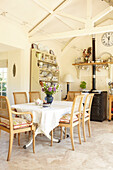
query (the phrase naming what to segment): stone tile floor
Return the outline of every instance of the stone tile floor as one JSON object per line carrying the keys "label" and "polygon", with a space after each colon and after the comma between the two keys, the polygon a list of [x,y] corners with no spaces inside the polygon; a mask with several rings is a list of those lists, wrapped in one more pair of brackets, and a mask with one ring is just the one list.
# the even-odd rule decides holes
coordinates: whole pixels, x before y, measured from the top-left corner
{"label": "stone tile floor", "polygon": [[[103,121],[105,122],[91,122],[92,136],[91,138],[88,137],[88,133],[86,134],[87,138],[87,142],[83,142],[83,136],[82,139],[82,143],[80,146],[77,133],[77,128],[75,127],[74,131],[74,135],[75,151],[71,151],[71,143],[70,138],[64,139],[59,143],[53,143],[53,147],[50,146],[50,141],[44,136],[40,136],[40,135],[36,137],[36,152],[34,155],[32,151],[32,146],[26,149],[23,149],[23,145],[27,143],[29,139],[27,134],[21,134],[21,146],[18,146],[17,142],[17,138],[15,139],[14,139],[12,152],[11,159],[9,162],[6,161],[7,157],[8,149],[8,145],[9,135],[6,133],[2,131],[1,133],[0,140],[0,170],[87,170],[113,170],[113,121],[109,122],[107,121]],[[56,138],[60,136],[58,127],[53,134]],[[82,135],[82,128],[81,130],[81,137]],[[87,125],[86,127],[86,132],[87,130]]]}

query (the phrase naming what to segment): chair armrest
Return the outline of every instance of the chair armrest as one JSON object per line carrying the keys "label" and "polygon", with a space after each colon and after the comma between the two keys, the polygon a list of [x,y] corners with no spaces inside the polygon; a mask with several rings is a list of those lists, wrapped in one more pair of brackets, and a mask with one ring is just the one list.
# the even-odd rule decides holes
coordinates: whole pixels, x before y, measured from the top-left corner
{"label": "chair armrest", "polygon": [[33,124],[33,114],[30,112],[16,112],[11,110],[11,113],[17,115],[30,114],[31,116],[31,121]]}

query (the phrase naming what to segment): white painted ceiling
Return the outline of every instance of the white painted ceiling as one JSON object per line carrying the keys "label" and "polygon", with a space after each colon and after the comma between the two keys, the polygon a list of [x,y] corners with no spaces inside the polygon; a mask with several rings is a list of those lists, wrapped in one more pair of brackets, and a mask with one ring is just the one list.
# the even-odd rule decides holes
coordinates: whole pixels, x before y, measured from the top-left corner
{"label": "white painted ceiling", "polygon": [[102,31],[102,27],[98,32],[97,31],[94,27],[104,26],[108,25],[109,21],[111,26],[109,30],[108,31],[113,28],[113,7],[109,5],[110,4],[105,1],[99,0],[9,0],[0,0],[0,17],[7,19],[9,21],[14,22],[14,24],[18,24],[24,28],[28,34],[29,37],[31,42],[37,42],[38,40],[42,41],[40,40],[56,39],[60,42],[64,42],[64,40],[68,41],[77,36],[82,36],[88,34],[88,28],[91,35],[94,30],[96,32],[95,33],[106,32],[107,28]]}

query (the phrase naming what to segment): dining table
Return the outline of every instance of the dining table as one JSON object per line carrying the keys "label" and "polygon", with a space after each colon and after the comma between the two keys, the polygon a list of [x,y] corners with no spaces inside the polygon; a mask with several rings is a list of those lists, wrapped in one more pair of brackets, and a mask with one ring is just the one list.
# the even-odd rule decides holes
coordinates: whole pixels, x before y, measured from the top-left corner
{"label": "dining table", "polygon": [[[64,115],[68,113],[72,114],[71,113],[71,110],[73,102],[69,101],[53,101],[51,105],[47,107],[46,107],[43,105],[37,105],[33,102],[34,103],[28,103],[12,105],[11,108],[16,109],[17,112],[31,112],[33,115],[33,123],[34,123],[38,124],[37,128],[35,132],[35,137],[39,134],[43,134],[48,138],[51,140],[51,136],[50,133],[53,129],[59,125],[60,118]],[[25,149],[29,146],[31,145],[33,140],[31,139],[28,144],[27,144],[23,146]],[[24,115],[25,118],[30,121],[31,119],[30,115]],[[58,139],[53,139],[54,142],[60,142],[60,140]]]}

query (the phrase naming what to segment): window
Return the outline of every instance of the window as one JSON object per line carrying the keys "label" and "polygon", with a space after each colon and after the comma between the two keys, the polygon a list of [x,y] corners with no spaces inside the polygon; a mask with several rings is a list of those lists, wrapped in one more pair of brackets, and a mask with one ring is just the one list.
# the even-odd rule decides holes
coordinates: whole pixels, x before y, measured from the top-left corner
{"label": "window", "polygon": [[7,93],[7,68],[0,68],[0,95],[2,96],[6,96],[7,95],[6,91]]}

